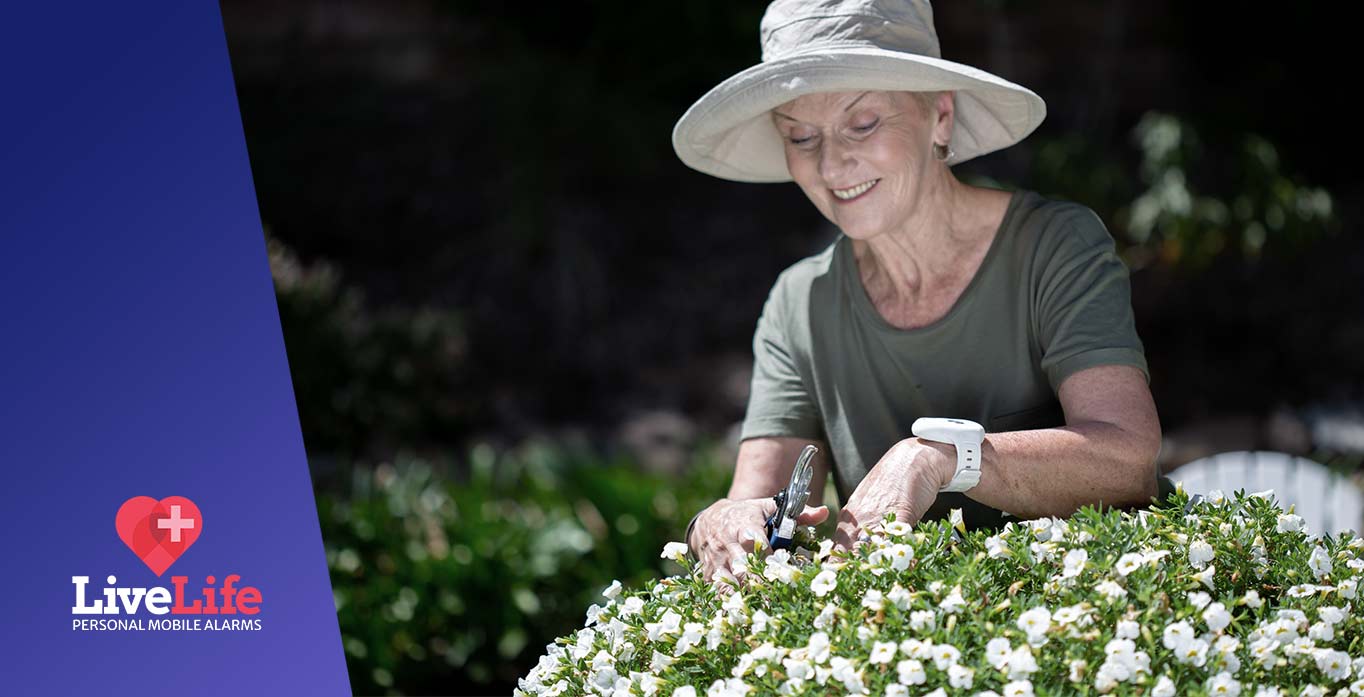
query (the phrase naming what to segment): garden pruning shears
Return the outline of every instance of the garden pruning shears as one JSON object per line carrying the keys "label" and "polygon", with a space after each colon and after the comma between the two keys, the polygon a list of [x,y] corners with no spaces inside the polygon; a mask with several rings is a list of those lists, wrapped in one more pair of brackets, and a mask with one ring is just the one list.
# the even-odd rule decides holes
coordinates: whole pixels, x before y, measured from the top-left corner
{"label": "garden pruning shears", "polygon": [[788,486],[774,496],[777,509],[765,522],[765,532],[768,538],[769,546],[773,549],[789,548],[795,532],[797,517],[803,511],[810,492],[809,486],[813,473],[812,459],[819,449],[813,445],[806,445],[798,457]]}

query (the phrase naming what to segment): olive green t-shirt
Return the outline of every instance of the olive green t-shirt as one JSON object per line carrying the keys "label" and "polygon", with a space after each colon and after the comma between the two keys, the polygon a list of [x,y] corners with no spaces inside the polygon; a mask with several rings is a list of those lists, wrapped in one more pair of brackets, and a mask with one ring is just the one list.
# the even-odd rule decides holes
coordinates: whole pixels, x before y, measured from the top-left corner
{"label": "olive green t-shirt", "polygon": [[[973,279],[946,315],[929,326],[908,330],[896,328],[879,315],[863,288],[849,238],[841,235],[823,252],[798,261],[780,274],[762,310],[753,339],[754,373],[741,438],[784,435],[828,442],[836,490],[844,503],[865,475],[896,442],[911,437],[911,424],[919,417],[963,417],[981,423],[989,434],[1066,425],[1056,391],[1069,374],[1102,364],[1134,365],[1149,377],[1143,346],[1135,331],[1128,273],[1102,220],[1088,207],[1022,190],[1013,193],[1001,225]],[[941,493],[925,519],[945,517],[951,508],[962,508],[969,528],[997,528],[1008,518],[960,493]]]}

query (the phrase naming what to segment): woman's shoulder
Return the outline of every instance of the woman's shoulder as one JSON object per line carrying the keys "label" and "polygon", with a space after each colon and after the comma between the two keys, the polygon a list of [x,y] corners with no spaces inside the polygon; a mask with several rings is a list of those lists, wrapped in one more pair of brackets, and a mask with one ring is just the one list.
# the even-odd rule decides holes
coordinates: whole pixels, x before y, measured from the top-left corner
{"label": "woman's shoulder", "polygon": [[1081,249],[1114,244],[1113,237],[1097,212],[1083,203],[1056,196],[1046,195],[1031,190],[1021,190],[1013,227],[1025,246],[1044,256],[1049,256],[1067,249]]}
{"label": "woman's shoulder", "polygon": [[788,302],[808,301],[810,294],[820,279],[831,277],[837,271],[840,249],[843,245],[844,236],[840,233],[835,239],[817,252],[801,258],[784,268],[778,275],[773,285],[771,294]]}

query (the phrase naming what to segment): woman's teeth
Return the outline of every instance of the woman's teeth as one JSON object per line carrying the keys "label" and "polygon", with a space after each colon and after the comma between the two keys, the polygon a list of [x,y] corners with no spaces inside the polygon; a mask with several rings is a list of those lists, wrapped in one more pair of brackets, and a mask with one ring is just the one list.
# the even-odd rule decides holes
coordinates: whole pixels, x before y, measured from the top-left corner
{"label": "woman's teeth", "polygon": [[857,197],[872,187],[880,179],[873,179],[848,189],[839,190],[835,189],[831,190],[838,199],[847,200]]}

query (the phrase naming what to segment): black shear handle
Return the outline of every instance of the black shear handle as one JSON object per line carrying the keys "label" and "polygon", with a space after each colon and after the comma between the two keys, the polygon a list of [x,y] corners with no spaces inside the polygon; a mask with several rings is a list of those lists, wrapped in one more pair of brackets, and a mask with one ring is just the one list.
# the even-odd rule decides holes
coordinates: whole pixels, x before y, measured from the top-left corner
{"label": "black shear handle", "polygon": [[776,504],[776,510],[765,522],[765,533],[768,539],[769,548],[780,549],[788,548],[791,542],[790,538],[783,538],[778,536],[780,525],[786,502],[786,490],[783,490],[773,497]]}

